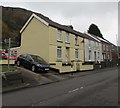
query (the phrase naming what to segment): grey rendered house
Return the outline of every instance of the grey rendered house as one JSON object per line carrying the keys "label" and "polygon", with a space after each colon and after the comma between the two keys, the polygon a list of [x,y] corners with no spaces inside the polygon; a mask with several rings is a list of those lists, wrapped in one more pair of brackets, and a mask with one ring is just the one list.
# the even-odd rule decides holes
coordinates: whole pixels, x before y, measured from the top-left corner
{"label": "grey rendered house", "polygon": [[86,33],[84,33],[84,36],[87,38],[84,38],[84,52],[85,56],[84,60],[85,58],[85,63],[90,64],[99,64],[103,61],[102,52],[102,45],[100,40],[94,37],[90,34]]}

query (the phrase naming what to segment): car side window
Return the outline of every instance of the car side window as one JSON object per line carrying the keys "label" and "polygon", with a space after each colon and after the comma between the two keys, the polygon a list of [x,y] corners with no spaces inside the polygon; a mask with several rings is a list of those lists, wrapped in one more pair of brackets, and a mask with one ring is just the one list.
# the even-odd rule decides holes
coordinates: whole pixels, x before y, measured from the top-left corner
{"label": "car side window", "polygon": [[27,55],[23,54],[25,55],[21,55],[22,58],[26,59]]}
{"label": "car side window", "polygon": [[26,57],[28,61],[32,61],[32,59],[29,55]]}

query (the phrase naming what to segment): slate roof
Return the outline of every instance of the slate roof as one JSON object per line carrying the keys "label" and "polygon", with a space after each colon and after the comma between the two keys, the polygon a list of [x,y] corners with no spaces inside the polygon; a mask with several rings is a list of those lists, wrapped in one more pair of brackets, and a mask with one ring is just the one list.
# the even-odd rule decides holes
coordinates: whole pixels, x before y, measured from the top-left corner
{"label": "slate roof", "polygon": [[90,40],[100,42],[100,40],[95,37],[94,38],[91,34],[85,33],[84,34],[83,33],[84,37]]}
{"label": "slate roof", "polygon": [[118,46],[118,50],[120,54],[120,46]]}
{"label": "slate roof", "polygon": [[57,28],[61,30],[63,30],[67,32],[71,33],[78,36],[89,39],[90,40],[96,41],[100,39],[94,39],[97,37],[94,38],[88,34],[79,32],[79,31],[74,30],[72,26],[70,25],[63,25],[53,21],[47,17],[39,13],[34,13],[36,12],[32,13],[36,15],[48,23],[50,27],[51,26]]}
{"label": "slate roof", "polygon": [[91,34],[93,36],[102,42],[109,44],[112,44],[107,40],[105,39],[95,35]]}
{"label": "slate roof", "polygon": [[35,13],[36,15],[44,20],[48,23],[49,23],[50,26],[57,28],[61,30],[65,30],[64,31],[72,33],[79,36],[83,37],[83,38],[87,36],[84,36],[84,34],[75,30],[70,26],[64,25],[62,25],[53,21],[47,17],[41,14]]}

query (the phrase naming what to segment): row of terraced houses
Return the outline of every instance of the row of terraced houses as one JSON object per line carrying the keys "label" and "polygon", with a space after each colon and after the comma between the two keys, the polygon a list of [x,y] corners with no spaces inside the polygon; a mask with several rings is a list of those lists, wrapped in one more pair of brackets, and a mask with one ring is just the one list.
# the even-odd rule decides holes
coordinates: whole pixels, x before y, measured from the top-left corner
{"label": "row of terraced houses", "polygon": [[114,65],[113,58],[117,60],[118,59],[116,55],[114,54],[113,53],[114,49],[114,45],[108,41],[97,36],[89,34],[90,33],[82,33],[78,31],[74,30],[73,26],[63,25],[57,23],[44,16],[41,14],[37,14],[33,13],[31,16],[20,31],[21,35],[21,44],[20,48],[18,52],[18,55],[25,53],[34,54],[34,55],[38,55],[48,62],[50,65],[52,69],[56,69],[57,70],[61,73],[66,72],[79,71],[92,70],[96,68],[100,68],[105,67],[109,65]]}

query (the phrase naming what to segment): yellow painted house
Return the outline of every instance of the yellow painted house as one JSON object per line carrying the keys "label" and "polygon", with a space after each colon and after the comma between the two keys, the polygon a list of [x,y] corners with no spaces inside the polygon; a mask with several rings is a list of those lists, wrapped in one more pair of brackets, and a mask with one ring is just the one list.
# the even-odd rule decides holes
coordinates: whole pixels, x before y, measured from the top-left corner
{"label": "yellow painted house", "polygon": [[37,55],[38,55],[48,62],[52,68],[58,69],[60,73],[67,72],[76,71],[91,70],[93,69],[93,65],[84,65],[84,39],[83,34],[79,32],[74,30],[72,26],[62,25],[55,22],[54,22],[47,17],[44,16],[40,14],[32,14],[28,21],[27,21],[23,27],[20,32],[21,34],[21,44],[20,48],[18,52],[18,55],[26,53]]}

